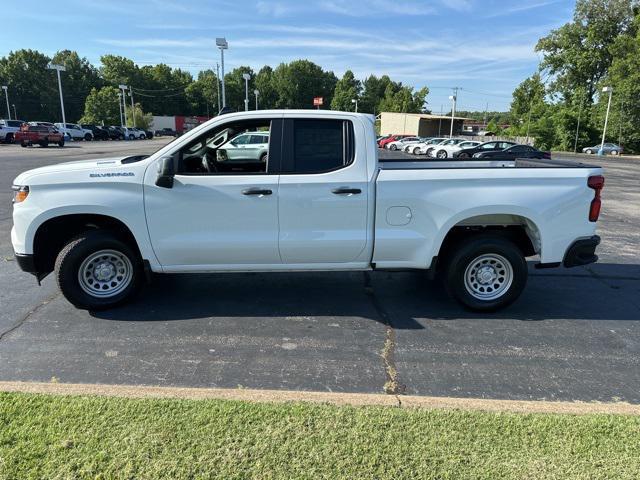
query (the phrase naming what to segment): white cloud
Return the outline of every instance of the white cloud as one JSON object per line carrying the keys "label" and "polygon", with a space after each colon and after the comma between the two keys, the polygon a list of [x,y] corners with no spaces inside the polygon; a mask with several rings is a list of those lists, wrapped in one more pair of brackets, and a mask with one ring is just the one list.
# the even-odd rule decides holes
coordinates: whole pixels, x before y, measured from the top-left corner
{"label": "white cloud", "polygon": [[507,16],[515,13],[519,13],[530,10],[554,4],[559,2],[559,0],[546,0],[532,3],[528,3],[524,2],[518,5],[509,8],[497,10],[496,11],[485,16],[484,18],[493,18],[503,16]]}

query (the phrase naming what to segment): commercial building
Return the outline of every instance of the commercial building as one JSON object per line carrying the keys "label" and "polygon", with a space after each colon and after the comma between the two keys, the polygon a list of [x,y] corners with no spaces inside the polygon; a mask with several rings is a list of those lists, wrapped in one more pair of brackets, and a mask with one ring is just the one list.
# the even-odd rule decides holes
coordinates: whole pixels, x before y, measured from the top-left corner
{"label": "commercial building", "polygon": [[[383,112],[380,115],[380,135],[397,134],[403,134],[430,137],[448,135],[451,128],[451,116],[426,114]],[[454,135],[462,133],[464,121],[470,119],[462,117],[454,117],[453,131]]]}

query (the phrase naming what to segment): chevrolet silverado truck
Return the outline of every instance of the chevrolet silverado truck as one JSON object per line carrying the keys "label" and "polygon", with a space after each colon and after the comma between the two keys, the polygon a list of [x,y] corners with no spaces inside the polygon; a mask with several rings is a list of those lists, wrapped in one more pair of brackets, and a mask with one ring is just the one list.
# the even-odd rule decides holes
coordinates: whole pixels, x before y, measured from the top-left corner
{"label": "chevrolet silverado truck", "polygon": [[[39,168],[22,173],[14,181],[14,198],[12,242],[19,267],[41,279],[52,271],[64,296],[76,307],[95,310],[112,307],[131,298],[151,273],[395,270],[422,269],[443,280],[449,293],[467,308],[479,311],[492,311],[510,304],[523,292],[527,279],[527,257],[539,268],[582,265],[597,261],[595,250],[600,238],[595,233],[604,181],[601,168],[548,160],[378,161],[373,117],[364,114],[305,110],[266,110],[220,115],[171,142],[152,155],[77,161]],[[246,134],[268,136],[268,155],[225,154],[228,143]]]}

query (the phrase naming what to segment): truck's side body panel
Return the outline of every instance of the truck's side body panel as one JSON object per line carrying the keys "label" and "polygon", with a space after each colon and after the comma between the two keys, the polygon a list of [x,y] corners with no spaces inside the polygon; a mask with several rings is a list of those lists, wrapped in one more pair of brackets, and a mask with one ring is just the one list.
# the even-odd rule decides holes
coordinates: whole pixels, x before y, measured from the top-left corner
{"label": "truck's side body panel", "polygon": [[[579,168],[537,168],[401,169],[384,169],[380,172],[377,180],[375,245],[373,261],[380,268],[428,268],[433,257],[437,256],[443,240],[451,228],[459,224],[474,225],[486,225],[492,215],[504,215],[522,219],[522,224],[529,229],[530,236],[539,235],[541,262],[546,263],[560,262],[571,243],[578,238],[594,236],[595,224],[588,221],[589,206],[594,192],[586,186],[589,175],[601,173],[599,169]],[[398,211],[408,215],[405,225],[396,218]],[[483,216],[476,223],[472,219]]]}

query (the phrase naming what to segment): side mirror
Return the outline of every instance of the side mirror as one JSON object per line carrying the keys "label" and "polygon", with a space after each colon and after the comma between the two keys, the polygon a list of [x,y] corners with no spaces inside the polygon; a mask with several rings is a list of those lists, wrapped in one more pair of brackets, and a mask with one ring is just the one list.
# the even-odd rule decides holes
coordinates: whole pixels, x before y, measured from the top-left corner
{"label": "side mirror", "polygon": [[172,188],[174,184],[175,169],[173,157],[165,157],[160,160],[158,167],[158,175],[155,184],[160,187],[167,188]]}

